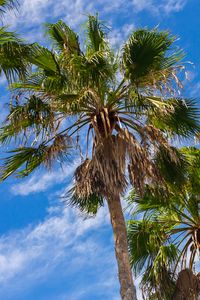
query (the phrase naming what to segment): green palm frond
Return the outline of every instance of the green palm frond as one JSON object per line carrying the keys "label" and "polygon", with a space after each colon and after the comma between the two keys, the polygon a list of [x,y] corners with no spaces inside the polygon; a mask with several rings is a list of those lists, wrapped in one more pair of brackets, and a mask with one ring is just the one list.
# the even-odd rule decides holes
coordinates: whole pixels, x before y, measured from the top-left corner
{"label": "green palm frond", "polygon": [[0,71],[4,73],[8,80],[11,81],[12,79],[16,79],[16,76],[23,78],[25,77],[28,66],[28,57],[30,48],[31,47],[25,44],[24,44],[22,40],[15,33],[7,31],[7,27],[0,27]]}
{"label": "green palm frond", "polygon": [[0,13],[4,13],[9,10],[11,10],[15,8],[18,8],[19,4],[20,3],[16,0],[0,0]]}
{"label": "green palm frond", "polygon": [[18,177],[23,177],[29,174],[30,173],[42,163],[44,159],[45,147],[44,145],[39,146],[41,147],[35,148],[28,147],[18,148],[16,149],[11,151],[12,155],[6,158],[4,164],[1,168],[1,180],[4,180],[9,176],[15,172],[21,167],[25,164],[25,168],[22,170],[17,172]]}
{"label": "green palm frond", "polygon": [[142,198],[137,195],[134,197],[130,194],[128,198],[129,198],[129,207],[131,208],[131,212],[133,216],[141,215],[145,214],[145,215],[150,217],[152,214],[154,215],[161,210],[168,209],[172,206],[172,203],[178,203],[178,198],[176,194],[170,193],[170,198],[169,195],[169,191],[166,187],[155,185],[149,185],[147,184],[144,189],[143,197]]}
{"label": "green palm frond", "polygon": [[[160,265],[158,264],[156,269],[154,266],[150,266],[145,272],[142,279],[141,283],[141,287],[143,294],[144,299],[153,300],[171,300],[175,289],[175,283],[176,277],[175,279],[172,273],[166,266]],[[174,254],[173,251],[172,247],[166,247],[170,250],[166,252],[172,252],[172,256]]]}
{"label": "green palm frond", "polygon": [[69,83],[68,79],[68,75],[67,77],[66,74],[57,73],[51,74],[47,76],[46,73],[50,71],[40,72],[42,71],[38,71],[34,73],[33,73],[28,77],[22,81],[13,83],[10,85],[10,89],[16,93],[16,92],[20,93],[21,92],[29,91],[33,93],[33,92],[45,95],[54,95],[57,93],[62,91],[66,87],[66,83]]}
{"label": "green palm frond", "polygon": [[78,195],[77,194],[75,188],[71,188],[63,198],[67,198],[67,203],[71,206],[78,208],[79,210],[87,215],[91,215],[92,216],[96,215],[99,208],[104,205],[104,200],[102,196],[94,193],[95,194],[92,194],[86,198],[81,197]]}
{"label": "green palm frond", "polygon": [[87,51],[90,53],[88,54],[104,50],[108,50],[109,49],[108,44],[106,41],[106,26],[99,20],[98,15],[94,16],[90,15],[88,16],[87,27],[87,34],[88,38],[86,42],[87,47]]}
{"label": "green palm frond", "polygon": [[187,159],[189,165],[188,180],[189,178],[187,187],[188,188],[191,193],[191,190],[193,194],[198,195],[200,194],[200,152],[199,148],[191,147],[186,147],[181,149],[181,151]]}
{"label": "green palm frond", "polygon": [[17,93],[15,92],[19,92],[19,93],[24,91],[29,92],[39,92],[41,93],[45,91],[43,87],[43,83],[47,77],[45,76],[44,72],[38,71],[39,72],[32,73],[29,75],[22,81],[13,82],[10,86],[11,91]]}
{"label": "green palm frond", "polygon": [[156,253],[161,250],[160,247],[165,244],[168,237],[167,232],[171,225],[167,224],[161,228],[157,222],[147,218],[146,220],[145,218],[141,221],[132,220],[128,222],[128,230],[129,244],[131,256],[131,263],[134,269],[136,274],[138,274],[142,271],[145,266],[149,266],[158,254]]}
{"label": "green palm frond", "polygon": [[107,79],[108,82],[113,80],[114,76],[115,78],[115,73],[116,67],[112,61],[107,59],[104,52],[98,51],[100,52],[95,52],[95,53],[87,57],[86,65],[87,67],[88,77],[91,78],[91,82],[94,82],[101,86],[102,83],[102,88],[105,83],[105,79]]}
{"label": "green palm frond", "polygon": [[4,164],[1,168],[1,174],[0,179],[4,181],[7,177],[16,172],[17,177],[23,177],[28,175],[31,173],[42,164],[47,167],[50,168],[55,161],[61,162],[67,158],[68,152],[70,148],[70,141],[66,136],[62,135],[56,135],[51,145],[47,145],[47,143],[43,143],[36,147],[21,147],[11,151],[9,153],[14,154],[5,158]]}
{"label": "green palm frond", "polygon": [[184,137],[186,138],[198,135],[200,128],[200,111],[198,107],[197,102],[193,99],[171,98],[165,99],[167,98],[156,96],[139,94],[136,89],[132,88],[130,91],[129,95],[127,96],[126,103],[127,108],[131,111],[134,109],[135,114],[142,114],[148,117],[147,122],[152,125],[164,132],[171,137]]}
{"label": "green palm frond", "polygon": [[181,51],[173,52],[175,53],[169,55],[168,53],[175,38],[167,32],[158,32],[157,29],[151,30],[146,29],[142,29],[133,32],[123,48],[122,57],[122,68],[125,72],[125,76],[133,82],[137,86],[145,83],[148,87],[148,81],[150,85],[156,84],[157,81],[165,81],[167,77],[171,75],[169,71],[174,65],[181,60],[183,56]]}
{"label": "green palm frond", "polygon": [[129,94],[127,98],[127,106],[133,104],[133,106],[136,112],[145,114],[149,116],[149,120],[150,120],[158,115],[165,117],[166,114],[170,113],[173,108],[171,104],[167,101],[166,101],[161,97],[149,95],[150,96],[145,96],[141,94],[139,94],[137,90],[134,88],[129,90]]}
{"label": "green palm frond", "polygon": [[36,136],[43,132],[43,136],[47,134],[47,132],[53,130],[54,126],[56,126],[56,120],[53,112],[48,104],[43,102],[41,99],[33,95],[27,99],[26,103],[21,105],[17,103],[16,105],[12,105],[10,113],[7,117],[6,123],[0,130],[0,141],[2,144],[9,143],[12,138],[16,139],[19,134],[23,133],[22,138],[23,136],[26,141],[27,137],[25,133],[27,129],[34,128]]}
{"label": "green palm frond", "polygon": [[143,293],[144,299],[149,299],[164,300],[170,300],[174,291],[175,285],[175,280],[173,271],[173,267],[179,255],[178,248],[171,242],[169,233],[173,226],[169,222],[163,223],[161,227],[155,214],[155,216],[151,218],[144,218],[141,220],[132,220],[128,222],[128,233],[129,243],[130,259],[136,274],[137,275],[142,274],[141,287]]}
{"label": "green palm frond", "polygon": [[157,113],[149,116],[149,121],[154,125],[164,131],[166,131],[172,135],[177,135],[185,137],[194,136],[199,132],[200,128],[200,121],[199,123],[200,116],[200,112],[197,105],[196,101],[192,99],[181,99],[175,98],[177,99],[168,99],[166,103],[170,108],[167,114],[163,115],[162,110],[161,112],[157,111]]}
{"label": "green palm frond", "polygon": [[186,159],[182,153],[177,149],[173,147],[171,147],[171,151],[161,146],[158,151],[156,157],[156,163],[162,175],[162,176],[168,184],[175,185],[176,187],[177,188],[183,186],[183,185],[186,181],[186,173],[188,165],[188,163]]}
{"label": "green palm frond", "polygon": [[62,51],[67,54],[80,54],[80,49],[78,37],[76,33],[68,26],[61,20],[54,24],[47,23],[46,25],[47,31],[46,30],[46,35],[50,37],[53,43],[57,50]]}
{"label": "green palm frond", "polygon": [[60,70],[60,69],[59,65],[57,61],[56,54],[55,54],[46,48],[39,45],[39,44],[36,43],[32,45],[29,56],[31,56],[29,58],[30,62],[40,68],[44,71],[46,75],[54,75],[55,73],[59,74]]}
{"label": "green palm frond", "polygon": [[143,268],[148,261],[149,254],[148,245],[147,240],[148,242],[149,238],[150,231],[147,227],[147,222],[149,226],[149,221],[144,220],[143,223],[142,223],[138,221],[132,220],[128,222],[128,234],[129,246],[129,250],[131,254],[130,258],[131,264],[134,269],[135,273],[140,273]]}

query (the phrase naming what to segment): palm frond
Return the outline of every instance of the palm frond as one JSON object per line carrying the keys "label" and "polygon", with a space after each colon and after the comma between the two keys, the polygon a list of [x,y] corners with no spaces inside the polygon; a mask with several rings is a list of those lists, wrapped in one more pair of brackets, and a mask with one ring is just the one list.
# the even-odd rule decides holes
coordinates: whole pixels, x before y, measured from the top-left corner
{"label": "palm frond", "polygon": [[21,94],[21,92],[35,92],[35,93],[39,92],[41,93],[45,91],[43,87],[43,83],[46,78],[45,74],[42,72],[40,71],[29,74],[27,74],[26,78],[25,78],[21,81],[13,82],[10,86],[10,90],[15,93]]}
{"label": "palm frond", "polygon": [[9,176],[16,172],[17,177],[23,177],[28,175],[32,172],[42,164],[47,167],[51,167],[53,162],[57,160],[59,162],[63,161],[68,155],[68,151],[70,148],[70,143],[69,139],[65,136],[57,135],[54,139],[50,146],[44,142],[37,147],[24,147],[18,148],[9,152],[9,153],[14,154],[5,158],[3,166],[1,166],[1,180],[5,180]]}
{"label": "palm frond", "polygon": [[57,61],[56,54],[55,54],[47,48],[43,47],[36,43],[34,44],[33,44],[30,51],[29,58],[30,62],[40,68],[44,71],[46,75],[54,75],[55,73],[59,74],[60,70],[59,65]]}
{"label": "palm frond", "polygon": [[155,213],[150,216],[145,216],[140,220],[132,220],[128,222],[128,234],[130,258],[136,275],[142,274],[141,287],[144,299],[169,300],[174,292],[175,284],[175,280],[173,271],[173,267],[177,259],[179,253],[177,248],[172,242],[170,238],[169,231],[173,228],[173,224],[163,222],[161,227],[158,221]]}
{"label": "palm frond", "polygon": [[80,54],[80,47],[78,37],[76,33],[68,26],[61,20],[54,24],[47,23],[46,26],[47,30],[46,31],[46,35],[49,36],[57,50],[67,54]]}
{"label": "palm frond", "polygon": [[157,127],[164,131],[166,131],[173,136],[176,135],[188,138],[189,137],[194,136],[199,132],[200,128],[200,124],[199,120],[200,114],[197,104],[194,99],[182,99],[177,98],[173,99],[168,99],[167,102],[168,106],[172,108],[164,116],[162,112],[157,111],[157,114],[151,115],[149,117],[149,121]]}
{"label": "palm frond", "polygon": [[24,138],[26,141],[26,131],[32,129],[37,137],[42,131],[44,135],[53,130],[56,125],[56,119],[54,114],[52,111],[50,106],[39,98],[33,95],[27,99],[26,103],[21,105],[18,102],[16,105],[12,105],[10,113],[7,117],[6,122],[4,126],[0,128],[0,141],[2,144],[6,144],[10,142],[12,138],[16,138],[22,133],[24,133]]}
{"label": "palm frond", "polygon": [[174,66],[181,60],[183,55],[181,51],[173,52],[175,53],[169,55],[168,52],[171,46],[175,39],[175,38],[165,31],[161,32],[158,32],[157,29],[151,30],[146,29],[142,29],[133,32],[128,40],[125,44],[123,48],[122,55],[122,68],[125,72],[125,76],[133,82],[137,86],[146,83],[146,86],[151,85],[155,85],[157,81],[165,81],[167,77],[171,75],[170,69]]}
{"label": "palm frond", "polygon": [[200,193],[200,151],[198,148],[192,147],[185,147],[181,149],[181,151],[186,158],[188,162],[189,166],[188,177],[188,184],[189,182],[188,188],[190,192],[195,195],[199,195]]}
{"label": "palm frond", "polygon": [[152,220],[148,218],[144,218],[141,220],[132,220],[128,222],[128,234],[130,251],[131,263],[134,269],[136,274],[139,274],[144,268],[149,266],[153,263],[157,256],[159,251],[167,248],[162,248],[168,238],[168,234],[167,233],[171,225],[166,224],[164,227],[160,227],[156,220]]}
{"label": "palm frond", "polygon": [[20,3],[16,0],[0,0],[0,13],[5,13],[6,11],[18,8],[19,4]]}
{"label": "palm frond", "polygon": [[1,168],[1,180],[4,180],[15,172],[21,167],[25,164],[25,168],[22,170],[17,172],[18,177],[23,177],[29,174],[43,162],[45,150],[45,146],[41,145],[40,147],[36,148],[27,147],[19,148],[18,148],[9,152],[13,154],[5,159],[4,164]]}
{"label": "palm frond", "polygon": [[0,27],[0,71],[4,73],[6,77],[9,81],[10,81],[17,78],[16,77],[24,78],[25,74],[26,75],[29,63],[28,62],[28,57],[30,49],[30,46],[25,44],[18,36],[18,35],[12,32],[8,31],[6,27]]}
{"label": "palm frond", "polygon": [[92,216],[96,215],[99,208],[104,205],[104,200],[102,196],[103,195],[93,193],[93,194],[88,195],[88,197],[84,198],[77,194],[76,192],[76,188],[74,187],[70,189],[64,197],[65,200],[65,198],[68,200],[66,200],[69,205],[76,208],[87,215],[91,215]]}
{"label": "palm frond", "polygon": [[167,183],[173,185],[177,188],[183,186],[183,185],[186,181],[186,173],[188,165],[187,161],[180,151],[177,149],[173,147],[171,147],[172,152],[165,148],[161,146],[160,146],[159,150],[157,153],[156,158],[156,162],[157,166],[159,169],[162,176]]}
{"label": "palm frond", "polygon": [[90,15],[88,16],[87,27],[87,31],[88,39],[86,42],[87,48],[87,50],[90,54],[92,51],[92,53],[100,51],[109,49],[106,40],[106,26],[99,20],[98,15],[98,14],[95,16]]}

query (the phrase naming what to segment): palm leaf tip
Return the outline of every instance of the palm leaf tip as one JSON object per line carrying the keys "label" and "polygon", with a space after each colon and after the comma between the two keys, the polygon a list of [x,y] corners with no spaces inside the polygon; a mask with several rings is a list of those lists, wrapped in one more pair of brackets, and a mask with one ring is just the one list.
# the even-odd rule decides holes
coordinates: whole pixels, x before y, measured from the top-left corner
{"label": "palm leaf tip", "polygon": [[99,20],[98,15],[98,14],[95,16],[89,15],[88,17],[87,26],[88,40],[86,41],[87,47],[89,52],[97,52],[103,50],[108,49],[108,45],[106,41],[106,36],[107,36],[106,32],[106,28],[108,28]]}
{"label": "palm leaf tip", "polygon": [[47,23],[46,26],[47,30],[46,31],[46,35],[49,36],[57,50],[62,51],[67,54],[71,53],[72,54],[80,54],[80,48],[78,36],[74,31],[61,20],[54,24]]}
{"label": "palm leaf tip", "polygon": [[172,128],[173,132],[180,136],[189,137],[196,135],[197,135],[200,130],[200,111],[195,100],[193,99],[172,99],[168,101],[174,106],[174,111],[166,117],[166,125],[168,125]]}
{"label": "palm leaf tip", "polygon": [[4,13],[9,10],[16,9],[19,7],[19,1],[15,0],[0,0],[0,13]]}
{"label": "palm leaf tip", "polygon": [[88,195],[88,197],[82,197],[82,196],[77,194],[76,187],[74,186],[75,187],[71,188],[63,198],[67,200],[65,201],[71,206],[76,208],[87,215],[93,216],[97,214],[98,210],[101,206],[103,206],[104,201],[102,196],[95,193]]}
{"label": "palm leaf tip", "polygon": [[10,153],[15,154],[8,157],[4,159],[4,164],[1,168],[1,180],[4,180],[15,172],[18,177],[23,177],[28,175],[41,165],[51,168],[53,162],[57,161],[61,163],[68,157],[68,151],[70,147],[70,142],[66,137],[61,135],[57,135],[54,139],[50,146],[43,143],[36,147],[23,147],[10,151]]}
{"label": "palm leaf tip", "polygon": [[[14,153],[15,154],[10,156],[5,159],[4,164],[1,168],[1,180],[5,180],[6,178],[17,171],[17,173],[18,176],[21,177],[27,176],[30,173],[43,162],[44,154],[44,147],[43,145],[37,149],[35,148],[26,147],[22,148],[18,148],[14,150],[10,151],[10,153]],[[24,169],[20,171],[18,171],[22,166],[24,166],[25,165]]]}

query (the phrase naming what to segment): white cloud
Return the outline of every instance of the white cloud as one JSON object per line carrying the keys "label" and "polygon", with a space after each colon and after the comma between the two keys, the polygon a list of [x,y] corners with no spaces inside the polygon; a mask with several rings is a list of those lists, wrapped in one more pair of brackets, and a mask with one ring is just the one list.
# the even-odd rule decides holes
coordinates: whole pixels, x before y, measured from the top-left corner
{"label": "white cloud", "polygon": [[14,184],[11,188],[11,192],[16,195],[26,196],[32,193],[36,193],[43,192],[55,185],[61,183],[65,181],[66,183],[72,177],[73,173],[80,162],[80,161],[81,160],[77,159],[71,164],[67,165],[63,168],[59,167],[59,170],[55,171],[48,171],[42,174],[41,175],[39,171],[26,180],[20,183]]}
{"label": "white cloud", "polygon": [[132,12],[133,16],[139,12],[146,10],[157,15],[160,15],[178,12],[183,9],[187,2],[187,0],[163,0],[159,1],[153,0],[134,0],[125,2],[121,0],[112,1],[100,0],[94,1],[84,0],[86,1],[78,0],[71,1],[67,0],[61,0],[57,1],[51,0],[21,0],[20,3],[19,13],[9,13],[6,18],[7,23],[17,30],[25,32],[26,38],[30,41],[40,40],[42,43],[43,39],[43,34],[42,23],[49,21],[54,21],[61,18],[74,28],[85,20],[88,14],[95,14],[96,12],[100,12],[100,17],[112,23],[120,9],[120,14],[126,16],[128,12]]}
{"label": "white cloud", "polygon": [[152,0],[132,0],[132,4],[135,11],[138,12],[145,10],[148,10],[152,12],[156,10],[157,10],[158,5],[155,5],[155,2]]}
{"label": "white cloud", "polygon": [[[0,299],[5,299],[5,292],[10,297],[15,294],[15,298],[9,299],[19,299],[21,293],[20,288],[22,285],[28,289],[42,281],[47,281],[58,265],[60,274],[65,273],[66,278],[70,277],[72,272],[82,272],[84,275],[84,268],[89,266],[97,272],[97,282],[93,282],[90,286],[81,291],[88,295],[92,289],[99,289],[103,286],[110,288],[111,291],[115,290],[112,285],[116,286],[116,264],[114,258],[114,251],[111,250],[110,245],[102,246],[102,240],[95,237],[94,232],[103,233],[109,222],[106,208],[100,210],[96,218],[92,218],[85,220],[81,219],[71,208],[66,208],[58,215],[48,217],[44,222],[39,224],[34,228],[28,228],[14,232],[7,236],[0,238],[0,282],[1,286],[0,295]],[[68,295],[69,299],[80,299],[79,291],[75,291],[73,297]],[[103,257],[103,264],[101,268],[102,261]],[[109,277],[111,281],[107,280]],[[59,299],[65,299],[64,297]]]}
{"label": "white cloud", "polygon": [[[17,13],[12,12],[8,14],[7,21],[14,27],[23,27],[23,29],[27,28],[31,29],[35,26],[41,26],[44,22],[62,17],[70,23],[73,22],[74,26],[78,24],[85,18],[84,13],[87,13],[88,11],[92,11],[93,6],[90,1],[85,1],[77,0],[73,1],[65,0],[56,1],[52,0],[20,0],[20,5],[19,12]],[[35,30],[40,29],[38,28],[34,28]]]}
{"label": "white cloud", "polygon": [[[60,212],[53,216],[47,217],[45,221],[40,223],[35,227],[29,227],[25,229],[16,231],[6,236],[0,237],[0,282],[7,281],[8,273],[13,277],[14,273],[8,271],[12,270],[19,271],[26,268],[26,264],[33,263],[33,260],[40,259],[43,255],[46,260],[49,260],[50,256],[56,254],[58,255],[57,250],[65,250],[64,247],[73,247],[76,252],[83,253],[86,244],[76,243],[77,239],[82,236],[87,232],[99,228],[100,226],[108,224],[108,217],[106,209],[101,209],[95,218],[89,218],[84,220],[76,211],[68,207],[63,208],[63,211],[60,207]],[[48,256],[46,256],[45,252],[48,248]],[[92,245],[91,241],[88,239],[89,243]]]}
{"label": "white cloud", "polygon": [[110,35],[109,36],[109,40],[112,46],[117,48],[121,46],[124,40],[125,41],[127,39],[130,34],[135,28],[134,24],[126,24],[119,29],[114,29],[112,30]]}
{"label": "white cloud", "polygon": [[169,0],[165,1],[165,2],[162,7],[163,11],[168,14],[174,12],[178,12],[182,10],[186,4],[187,2],[187,0]]}
{"label": "white cloud", "polygon": [[165,13],[166,14],[177,12],[178,12],[183,9],[187,2],[187,0],[167,0],[159,1],[159,2],[155,0],[132,0],[132,4],[134,9],[136,12],[140,12],[144,10],[147,10],[151,12],[152,13],[161,14]]}
{"label": "white cloud", "polygon": [[191,84],[189,88],[190,88],[190,96],[195,98],[199,97],[200,89],[200,81],[196,82],[195,84]]}
{"label": "white cloud", "polygon": [[[78,212],[68,207],[56,207],[56,209],[51,208],[50,213],[45,220],[34,227],[31,226],[0,237],[0,298],[5,299],[23,299],[23,293],[29,294],[35,288],[42,283],[50,283],[59,269],[59,278],[65,278],[65,281],[78,276],[83,280],[85,272],[94,272],[94,278],[90,285],[81,284],[81,280],[79,289],[72,291],[66,290],[66,293],[59,295],[53,295],[49,300],[63,299],[78,300],[85,299],[95,292],[102,294],[102,300],[105,296],[112,300],[119,299],[118,283],[117,278],[117,269],[113,245],[113,237],[110,231],[110,224],[108,212],[106,207],[101,208],[95,218],[91,218],[84,220],[80,216]],[[102,240],[103,234],[107,234],[107,240]],[[138,287],[139,282],[137,279],[136,283]]]}

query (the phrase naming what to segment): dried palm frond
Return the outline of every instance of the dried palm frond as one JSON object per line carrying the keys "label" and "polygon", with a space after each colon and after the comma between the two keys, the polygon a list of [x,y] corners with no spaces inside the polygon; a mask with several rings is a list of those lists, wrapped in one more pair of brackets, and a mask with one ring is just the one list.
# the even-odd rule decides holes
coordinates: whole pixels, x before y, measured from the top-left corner
{"label": "dried palm frond", "polygon": [[70,147],[70,138],[65,135],[57,135],[54,139],[53,143],[49,146],[46,149],[44,164],[49,168],[51,168],[52,164],[55,160],[57,160],[61,162],[66,156],[66,152],[67,154]]}
{"label": "dried palm frond", "polygon": [[91,160],[87,159],[83,162],[83,164],[76,169],[75,175],[75,179],[76,193],[82,197],[87,197],[92,194],[95,193],[103,195],[105,197],[111,194],[123,194],[127,185],[127,182],[125,174],[126,160],[126,145],[123,139],[118,136],[112,136],[101,140],[96,146]]}

